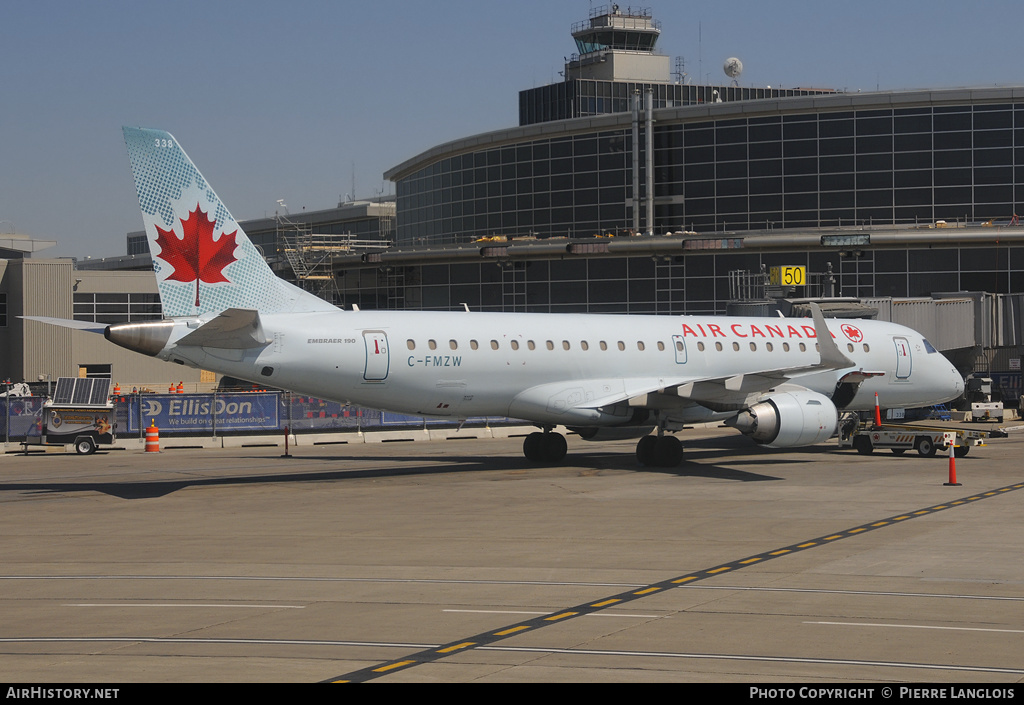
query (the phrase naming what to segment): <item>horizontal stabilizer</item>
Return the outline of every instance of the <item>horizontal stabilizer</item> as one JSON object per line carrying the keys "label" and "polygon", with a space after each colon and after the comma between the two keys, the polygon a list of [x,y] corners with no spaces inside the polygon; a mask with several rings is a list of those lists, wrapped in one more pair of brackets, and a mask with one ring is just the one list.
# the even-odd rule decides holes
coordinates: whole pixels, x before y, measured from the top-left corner
{"label": "horizontal stabilizer", "polygon": [[81,330],[94,333],[103,334],[107,324],[86,321],[82,321],[39,316],[20,316],[21,319],[35,321],[50,325],[54,325],[66,328]]}
{"label": "horizontal stabilizer", "polygon": [[231,308],[225,311],[177,341],[177,345],[218,348],[223,349],[247,349],[261,347],[269,343],[262,328],[259,314],[256,310]]}

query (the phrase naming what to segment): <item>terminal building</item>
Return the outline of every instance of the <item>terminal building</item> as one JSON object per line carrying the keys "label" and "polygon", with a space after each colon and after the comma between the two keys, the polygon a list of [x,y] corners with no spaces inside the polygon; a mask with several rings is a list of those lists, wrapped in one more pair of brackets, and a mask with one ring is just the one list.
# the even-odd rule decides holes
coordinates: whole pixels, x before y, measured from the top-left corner
{"label": "terminal building", "polygon": [[[577,51],[566,59],[562,81],[520,92],[518,126],[443,143],[390,168],[384,176],[395,183],[396,200],[342,213],[339,209],[242,223],[280,274],[344,307],[439,310],[461,308],[496,311],[706,314],[794,312],[807,297],[831,297],[833,315],[872,316],[905,323],[926,334],[966,372],[1008,372],[1020,391],[1021,330],[1024,326],[1024,231],[1016,216],[1024,195],[1024,86],[847,93],[827,88],[758,88],[740,86],[741,61],[729,59],[721,85],[693,85],[658,47],[662,27],[648,10],[599,7],[570,30]],[[799,268],[802,282],[775,282],[770,273],[779,267]],[[128,258],[146,259],[143,242]],[[347,246],[330,238],[351,232]]]}
{"label": "terminal building", "polygon": [[[1024,195],[1024,87],[848,93],[824,89],[751,89],[736,85],[691,86],[670,73],[668,60],[654,51],[660,27],[647,10],[625,12],[612,6],[596,9],[571,31],[580,51],[566,62],[563,82],[521,92],[519,126],[440,144],[386,171],[397,192],[396,246],[384,252],[340,256],[334,261],[343,302],[372,307],[567,312],[572,311],[683,314],[789,311],[784,299],[827,296],[853,297],[870,303],[846,309],[846,315],[876,315],[916,325],[949,351],[959,350],[963,370],[1019,366],[1024,282],[1024,232],[1015,213]],[[807,282],[792,288],[773,287],[768,273],[777,266],[805,267]],[[953,335],[947,342],[937,329],[978,330],[970,341]],[[950,300],[975,301],[950,320]],[[897,312],[912,310],[911,320],[903,321]]]}

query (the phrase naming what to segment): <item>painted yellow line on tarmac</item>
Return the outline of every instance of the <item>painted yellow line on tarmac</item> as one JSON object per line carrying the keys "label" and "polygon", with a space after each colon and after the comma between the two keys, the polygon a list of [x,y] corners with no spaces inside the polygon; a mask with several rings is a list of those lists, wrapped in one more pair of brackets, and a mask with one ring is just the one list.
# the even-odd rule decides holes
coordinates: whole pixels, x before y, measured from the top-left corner
{"label": "painted yellow line on tarmac", "polygon": [[943,510],[1024,487],[1021,483],[924,509],[862,525],[812,540],[740,559],[731,563],[666,580],[595,602],[586,603],[496,631],[487,632],[471,638],[423,651],[408,658],[357,671],[330,679],[325,682],[363,682],[394,671],[438,660],[452,654],[489,645],[504,638],[532,629],[557,623],[580,616],[587,615],[611,606],[642,598],[662,591],[666,588],[679,586],[712,577],[719,574],[738,569],[845,538],[857,536],[861,533]]}
{"label": "painted yellow line on tarmac", "polygon": [[554,621],[574,616],[578,614],[577,612],[564,612],[562,613],[548,616],[543,618],[546,621]]}

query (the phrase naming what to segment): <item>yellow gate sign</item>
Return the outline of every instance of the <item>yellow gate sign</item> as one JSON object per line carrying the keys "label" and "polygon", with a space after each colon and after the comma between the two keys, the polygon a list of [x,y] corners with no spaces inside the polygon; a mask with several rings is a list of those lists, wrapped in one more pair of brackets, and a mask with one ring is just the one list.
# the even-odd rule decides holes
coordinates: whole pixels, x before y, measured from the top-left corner
{"label": "yellow gate sign", "polygon": [[770,284],[774,286],[803,286],[807,284],[806,271],[806,267],[802,266],[776,266],[769,269]]}

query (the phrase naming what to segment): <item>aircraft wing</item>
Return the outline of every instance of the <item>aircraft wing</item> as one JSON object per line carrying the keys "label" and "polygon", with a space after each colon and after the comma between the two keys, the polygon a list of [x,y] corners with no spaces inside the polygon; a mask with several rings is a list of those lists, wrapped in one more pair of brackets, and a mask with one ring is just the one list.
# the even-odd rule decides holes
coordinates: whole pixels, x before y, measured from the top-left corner
{"label": "aircraft wing", "polygon": [[667,379],[633,378],[624,380],[624,385],[611,394],[597,396],[575,406],[582,408],[596,409],[623,403],[636,407],[663,409],[679,406],[687,400],[716,410],[734,408],[741,409],[748,405],[750,396],[762,393],[803,376],[833,369],[833,367],[818,365],[779,368],[748,373],[714,377],[683,377]]}
{"label": "aircraft wing", "polygon": [[[617,394],[611,394],[580,404],[581,408],[595,408],[628,402],[629,407],[666,408],[679,405],[680,398],[715,409],[742,408],[747,405],[750,396],[764,392],[807,375],[828,371],[855,367],[856,363],[841,352],[832,338],[818,304],[810,303],[820,356],[817,364],[776,368],[712,377],[683,377],[675,379],[653,379],[637,378],[625,380],[625,388]],[[857,382],[883,373],[859,370],[846,373],[841,381]]]}

